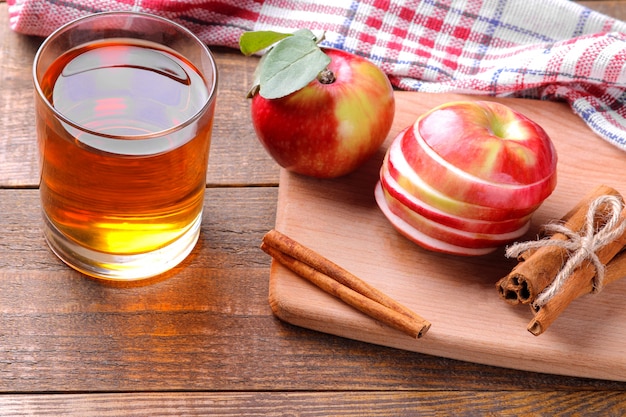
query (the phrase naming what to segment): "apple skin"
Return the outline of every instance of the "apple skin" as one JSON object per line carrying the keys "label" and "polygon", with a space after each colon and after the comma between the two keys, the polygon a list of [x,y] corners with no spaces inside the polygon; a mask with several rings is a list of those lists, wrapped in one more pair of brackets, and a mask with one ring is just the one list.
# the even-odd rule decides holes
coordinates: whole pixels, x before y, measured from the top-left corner
{"label": "apple skin", "polygon": [[539,125],[509,107],[495,102],[479,101],[475,102],[451,102],[438,107],[423,115],[403,137],[401,146],[406,160],[420,177],[437,189],[452,198],[474,204],[498,208],[534,207],[548,197],[556,185],[556,152],[547,134]]}
{"label": "apple skin", "polygon": [[[380,182],[390,206],[391,207],[402,205],[407,213],[413,213],[444,226],[463,232],[470,232],[493,235],[515,232],[526,226],[531,217],[531,213],[521,217],[515,217],[492,221],[486,220],[480,220],[463,217],[447,213],[404,191],[388,172],[381,172],[380,178]],[[401,217],[408,222],[411,223],[408,219],[396,212]],[[390,204],[394,199],[397,204]]]}
{"label": "apple skin", "polygon": [[401,149],[401,140],[403,132],[392,143],[385,156],[381,170],[381,174],[388,173],[390,178],[394,180],[402,190],[424,203],[453,216],[475,220],[498,222],[527,216],[533,213],[539,206],[499,208],[478,205],[459,200],[442,193],[429,184],[415,172],[406,160]]}
{"label": "apple skin", "polygon": [[429,219],[414,211],[392,196],[379,184],[378,186],[382,190],[384,199],[389,210],[409,225],[429,237],[463,248],[483,249],[492,251],[497,249],[498,247],[522,236],[528,231],[530,224],[529,220],[522,224],[516,229],[506,233],[498,233],[494,234],[483,231],[470,232],[451,227]]}
{"label": "apple skin", "polygon": [[427,235],[410,225],[401,218],[393,213],[390,209],[386,200],[381,186],[378,183],[374,192],[375,199],[381,211],[397,231],[411,241],[427,250],[453,255],[466,256],[477,256],[486,255],[493,252],[495,248],[474,248],[462,247]]}
{"label": "apple skin", "polygon": [[290,171],[317,178],[333,178],[345,175],[355,170],[374,155],[386,138],[391,128],[395,111],[395,101],[392,87],[386,75],[375,65],[366,59],[344,51],[326,48],[321,49],[332,59],[327,68],[335,74],[335,81],[326,85],[316,79],[303,88],[285,97],[277,99],[266,99],[257,93],[251,99],[251,118],[257,137],[267,151],[279,165]]}
{"label": "apple skin", "polygon": [[413,242],[429,250],[451,254],[469,256],[486,254],[521,237],[528,231],[532,214],[552,192],[556,186],[557,153],[549,137],[539,125],[508,107],[494,102],[478,101],[474,102],[453,102],[439,106],[419,117],[413,125],[404,130],[393,140],[384,157],[375,191],[375,199],[382,212],[399,232]]}

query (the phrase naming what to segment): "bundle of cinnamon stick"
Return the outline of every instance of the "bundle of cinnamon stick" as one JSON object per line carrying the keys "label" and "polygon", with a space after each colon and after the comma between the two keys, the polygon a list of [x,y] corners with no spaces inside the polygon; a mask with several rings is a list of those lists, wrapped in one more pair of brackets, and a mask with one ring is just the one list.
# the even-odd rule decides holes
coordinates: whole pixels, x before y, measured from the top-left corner
{"label": "bundle of cinnamon stick", "polygon": [[496,283],[497,290],[502,298],[510,304],[526,304],[530,306],[534,316],[527,327],[528,331],[537,336],[543,333],[570,304],[574,300],[586,294],[598,292],[606,285],[626,275],[626,211],[623,198],[617,190],[602,184],[595,189],[555,224],[544,225],[544,237],[536,242],[524,242],[507,247],[507,256],[517,257],[518,263],[511,272]]}

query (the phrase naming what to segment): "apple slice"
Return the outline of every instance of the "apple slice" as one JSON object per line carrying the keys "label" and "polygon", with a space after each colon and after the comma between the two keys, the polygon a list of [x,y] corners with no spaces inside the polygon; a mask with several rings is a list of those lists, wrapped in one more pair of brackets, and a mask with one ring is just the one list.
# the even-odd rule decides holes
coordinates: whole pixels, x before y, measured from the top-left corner
{"label": "apple slice", "polygon": [[[498,208],[508,208],[514,206],[523,208],[536,206],[551,194],[556,184],[556,154],[553,150],[551,142],[543,130],[539,132],[535,129],[522,130],[518,125],[522,122],[518,119],[506,122],[516,124],[515,128],[509,129],[518,136],[503,138],[492,132],[491,119],[486,117],[462,126],[449,127],[438,133],[451,136],[457,147],[454,152],[441,139],[437,138],[432,124],[440,122],[440,118],[455,118],[444,113],[456,114],[456,111],[466,111],[464,103],[456,103],[461,109],[444,107],[422,116],[404,135],[401,142],[403,154],[410,165],[424,180],[443,193],[453,198],[474,204]],[[524,134],[536,133],[533,139],[519,138]],[[460,124],[452,120],[451,125]],[[428,135],[425,139],[422,134]]]}
{"label": "apple slice", "polygon": [[473,219],[459,216],[445,212],[436,207],[430,205],[402,189],[396,181],[391,175],[386,167],[382,167],[380,177],[381,184],[385,192],[391,197],[412,211],[430,220],[452,228],[468,232],[495,234],[501,234],[516,231],[525,225],[530,219],[533,214],[528,214],[522,217],[507,219],[499,221],[494,221]]}
{"label": "apple slice", "polygon": [[409,240],[422,247],[428,250],[455,255],[468,256],[477,256],[489,254],[498,248],[471,248],[461,247],[429,236],[421,232],[393,213],[389,207],[383,193],[382,187],[377,185],[374,192],[376,201],[382,212],[395,229]]}
{"label": "apple slice", "polygon": [[529,230],[529,222],[524,223],[521,227],[511,232],[498,234],[491,234],[479,232],[468,232],[451,227],[428,219],[407,207],[387,193],[382,186],[379,184],[387,203],[387,207],[397,216],[411,226],[424,234],[437,239],[460,247],[477,249],[480,248],[496,248],[511,242],[523,236]]}
{"label": "apple slice", "polygon": [[465,202],[446,195],[434,188],[418,175],[405,159],[401,147],[400,135],[391,143],[382,165],[388,170],[390,175],[407,193],[424,202],[444,212],[461,217],[479,220],[500,221],[524,217],[532,213],[538,207],[517,208],[519,207],[499,208],[488,207]]}

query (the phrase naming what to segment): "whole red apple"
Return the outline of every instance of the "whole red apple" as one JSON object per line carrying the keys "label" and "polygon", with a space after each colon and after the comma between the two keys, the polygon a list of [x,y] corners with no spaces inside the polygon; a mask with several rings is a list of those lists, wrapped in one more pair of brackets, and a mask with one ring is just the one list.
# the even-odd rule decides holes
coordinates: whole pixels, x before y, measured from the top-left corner
{"label": "whole red apple", "polygon": [[473,255],[486,253],[523,235],[528,229],[531,215],[552,192],[556,185],[557,154],[552,142],[544,130],[536,123],[505,105],[486,101],[448,103],[437,107],[419,117],[413,126],[404,130],[394,139],[385,156],[375,196],[379,206],[385,215],[400,232],[416,243],[428,249],[462,255]]}
{"label": "whole red apple", "polygon": [[335,178],[352,172],[373,156],[387,137],[394,117],[395,105],[393,90],[387,77],[378,67],[366,59],[344,51],[322,48],[323,52],[331,58],[327,68],[331,75],[326,71],[302,88],[284,97],[268,99],[256,92],[252,98],[251,109],[252,122],[259,140],[278,164],[290,171],[318,178]]}

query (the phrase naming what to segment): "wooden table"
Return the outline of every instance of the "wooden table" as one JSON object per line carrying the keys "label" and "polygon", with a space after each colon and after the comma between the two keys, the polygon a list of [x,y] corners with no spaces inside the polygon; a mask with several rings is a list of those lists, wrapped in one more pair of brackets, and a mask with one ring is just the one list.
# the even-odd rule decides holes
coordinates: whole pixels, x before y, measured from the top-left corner
{"label": "wooden table", "polygon": [[[37,154],[32,106],[31,62],[41,40],[12,33],[5,23],[0,28],[0,415],[92,416],[201,415],[400,415],[428,413],[485,415],[506,412],[517,415],[533,412],[545,415],[575,414],[588,415],[603,409],[618,415],[626,410],[626,383],[547,375],[479,365],[367,344],[324,334],[286,324],[274,317],[267,302],[270,259],[257,248],[264,233],[274,226],[279,170],[255,140],[244,95],[257,62],[232,50],[216,50],[221,82],[210,164],[205,214],[200,243],[185,262],[165,277],[145,285],[107,284],[86,278],[63,265],[48,249],[41,235],[38,193]],[[626,1],[587,1],[583,4],[626,20]],[[0,2],[0,21],[7,22],[7,4]]]}

